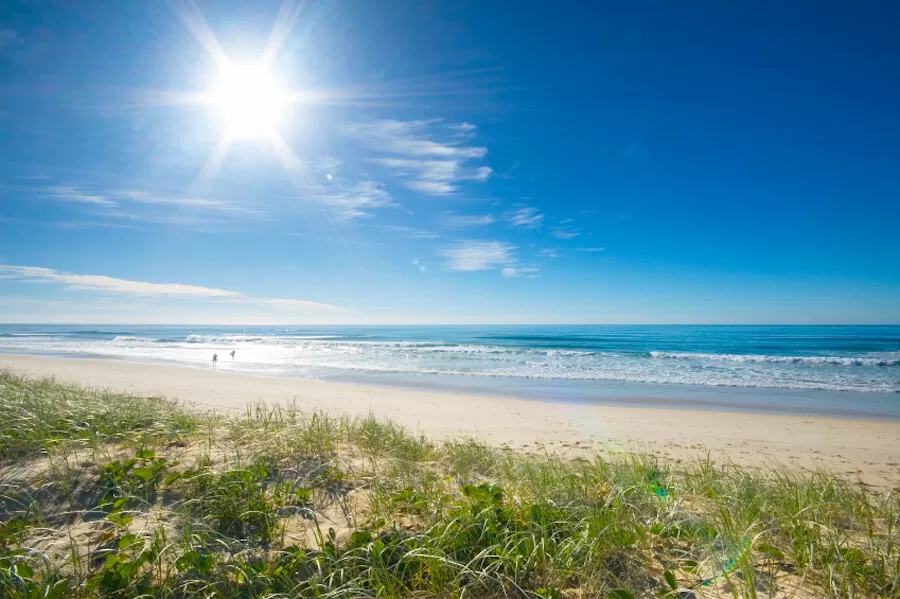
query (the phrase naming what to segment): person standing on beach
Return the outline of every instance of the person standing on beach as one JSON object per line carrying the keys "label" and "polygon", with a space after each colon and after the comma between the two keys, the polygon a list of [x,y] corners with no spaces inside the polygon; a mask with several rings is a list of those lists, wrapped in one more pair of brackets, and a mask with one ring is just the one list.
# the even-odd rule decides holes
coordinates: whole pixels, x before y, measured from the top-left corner
{"label": "person standing on beach", "polygon": [[235,350],[232,350],[230,353],[232,360],[234,360],[235,354],[236,353]]}
{"label": "person standing on beach", "polygon": [[218,357],[217,354],[218,353],[214,353],[212,360],[213,366],[216,366]]}

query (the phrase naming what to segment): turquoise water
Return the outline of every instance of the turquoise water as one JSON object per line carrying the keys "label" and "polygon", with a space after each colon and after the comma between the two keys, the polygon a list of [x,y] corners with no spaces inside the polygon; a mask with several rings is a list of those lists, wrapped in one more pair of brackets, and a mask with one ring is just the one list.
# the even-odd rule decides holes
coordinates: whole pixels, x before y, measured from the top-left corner
{"label": "turquoise water", "polygon": [[[782,405],[793,397],[815,406],[900,417],[900,326],[333,326],[277,327],[4,325],[0,327],[0,353],[106,357],[143,361],[158,361],[209,367],[213,353],[219,353],[219,368],[254,374],[372,382],[481,391],[485,390],[559,398],[641,399],[713,396],[712,403],[723,403],[724,392],[737,403],[760,404],[761,397],[774,398],[773,405]],[[233,350],[237,353],[234,361],[227,355]]]}

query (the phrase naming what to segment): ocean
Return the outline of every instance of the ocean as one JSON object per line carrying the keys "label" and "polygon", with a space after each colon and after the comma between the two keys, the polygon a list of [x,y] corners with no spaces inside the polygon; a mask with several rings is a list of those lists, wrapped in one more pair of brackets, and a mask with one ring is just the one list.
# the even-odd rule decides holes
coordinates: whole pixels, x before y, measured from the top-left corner
{"label": "ocean", "polygon": [[112,358],[210,368],[212,355],[218,353],[219,369],[251,374],[519,395],[541,399],[724,408],[900,418],[900,326],[295,326],[285,327],[34,325],[0,325],[0,353]]}

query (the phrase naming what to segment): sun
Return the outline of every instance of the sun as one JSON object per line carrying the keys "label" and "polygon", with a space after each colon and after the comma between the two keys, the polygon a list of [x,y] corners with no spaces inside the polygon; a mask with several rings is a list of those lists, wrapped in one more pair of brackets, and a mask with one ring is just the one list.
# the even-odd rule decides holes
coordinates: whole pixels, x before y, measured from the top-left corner
{"label": "sun", "polygon": [[209,193],[234,143],[241,140],[254,140],[259,145],[270,146],[296,185],[304,175],[304,162],[297,157],[282,135],[285,128],[293,132],[298,119],[296,106],[309,103],[309,92],[292,90],[281,77],[276,66],[282,48],[289,40],[290,34],[306,5],[302,0],[284,0],[271,34],[259,56],[243,54],[247,59],[236,60],[225,51],[193,2],[173,3],[173,8],[188,30],[203,48],[218,69],[205,82],[204,91],[190,92],[175,91],[153,94],[153,101],[176,106],[204,106],[210,119],[220,122],[221,135],[191,186],[192,193],[203,194]]}
{"label": "sun", "polygon": [[262,65],[250,63],[230,64],[223,67],[213,91],[212,103],[224,123],[228,137],[233,139],[266,138],[276,132],[281,122],[288,97],[275,74]]}

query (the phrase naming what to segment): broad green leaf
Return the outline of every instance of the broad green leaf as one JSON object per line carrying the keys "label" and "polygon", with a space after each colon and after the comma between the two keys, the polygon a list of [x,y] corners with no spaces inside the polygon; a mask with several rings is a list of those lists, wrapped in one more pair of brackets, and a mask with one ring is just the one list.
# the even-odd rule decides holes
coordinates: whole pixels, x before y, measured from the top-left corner
{"label": "broad green leaf", "polygon": [[125,514],[117,512],[113,512],[107,516],[107,520],[123,528],[127,527],[133,520],[133,515]]}
{"label": "broad green leaf", "polygon": [[134,470],[134,475],[146,481],[150,481],[153,477],[153,469],[144,467],[139,467]]}
{"label": "broad green leaf", "polygon": [[66,579],[58,581],[48,591],[45,596],[45,599],[61,599],[67,595],[69,581]]}
{"label": "broad green leaf", "polygon": [[664,577],[666,582],[670,588],[674,590],[678,588],[677,580],[673,572],[666,570],[664,573]]}
{"label": "broad green leaf", "polygon": [[26,579],[31,579],[33,576],[33,570],[31,566],[27,564],[23,563],[18,563],[15,567],[16,574],[20,577]]}

